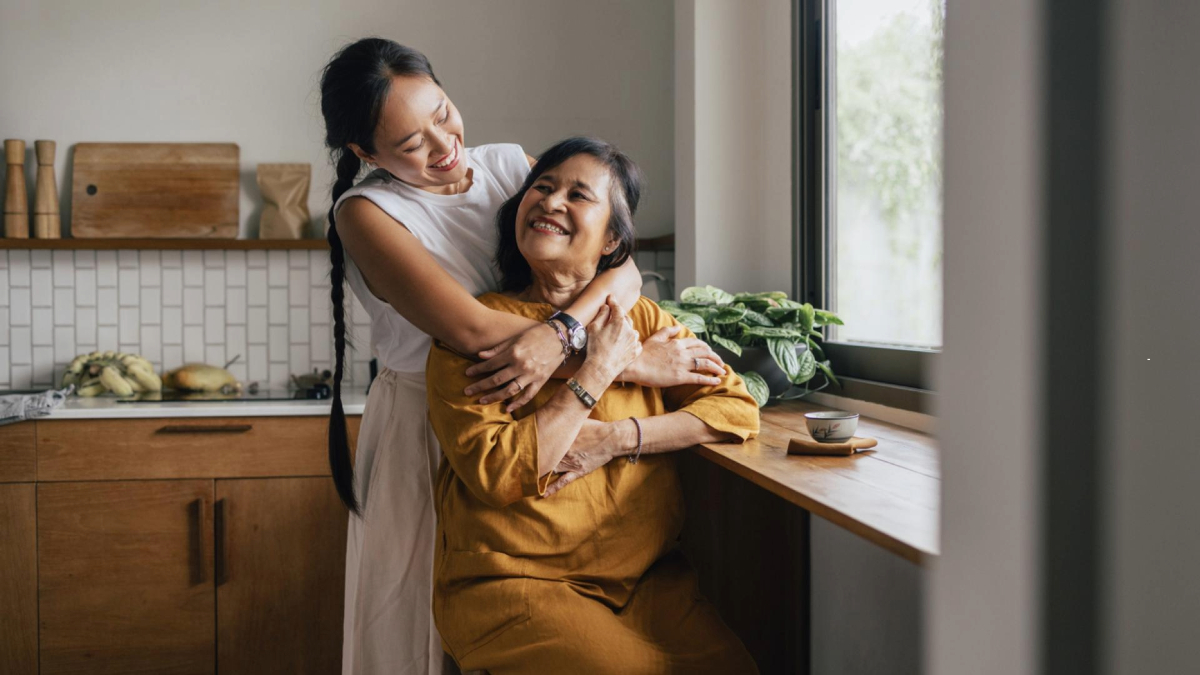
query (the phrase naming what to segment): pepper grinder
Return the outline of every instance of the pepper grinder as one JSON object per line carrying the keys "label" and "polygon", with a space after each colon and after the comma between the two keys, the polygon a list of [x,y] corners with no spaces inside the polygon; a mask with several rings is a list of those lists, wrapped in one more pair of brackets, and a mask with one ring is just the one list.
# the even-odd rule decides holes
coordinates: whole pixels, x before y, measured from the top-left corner
{"label": "pepper grinder", "polygon": [[56,142],[48,140],[36,140],[35,145],[38,166],[36,182],[34,221],[34,237],[41,239],[61,239],[61,224],[54,168],[56,149]]}
{"label": "pepper grinder", "polygon": [[25,141],[16,139],[8,139],[4,141],[7,168],[6,197],[4,212],[5,235],[10,238],[29,238],[29,222],[24,164],[25,158]]}

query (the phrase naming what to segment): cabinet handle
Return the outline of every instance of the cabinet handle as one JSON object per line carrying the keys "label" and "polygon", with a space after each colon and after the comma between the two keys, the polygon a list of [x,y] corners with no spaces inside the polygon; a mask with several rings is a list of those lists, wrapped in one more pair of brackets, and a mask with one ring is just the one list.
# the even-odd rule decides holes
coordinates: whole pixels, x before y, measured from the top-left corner
{"label": "cabinet handle", "polygon": [[214,508],[214,522],[215,546],[214,550],[215,564],[215,582],[218,587],[228,581],[228,574],[226,536],[226,502],[224,498],[216,500]]}
{"label": "cabinet handle", "polygon": [[164,426],[157,430],[157,433],[243,433],[252,431],[252,425],[173,425]]}
{"label": "cabinet handle", "polygon": [[206,562],[204,552],[205,535],[203,526],[204,522],[205,501],[201,498],[193,501],[189,504],[189,526],[192,543],[192,585],[204,584],[206,580]]}

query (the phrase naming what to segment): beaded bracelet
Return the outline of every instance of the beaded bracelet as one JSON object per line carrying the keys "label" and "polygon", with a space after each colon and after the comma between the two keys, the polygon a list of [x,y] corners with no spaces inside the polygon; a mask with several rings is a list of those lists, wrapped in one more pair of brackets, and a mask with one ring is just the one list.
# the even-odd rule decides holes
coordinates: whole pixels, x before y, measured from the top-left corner
{"label": "beaded bracelet", "polygon": [[629,464],[637,464],[643,447],[643,431],[640,423],[636,418],[632,417],[628,418],[633,421],[637,430],[637,445],[635,454],[629,457],[628,457]]}

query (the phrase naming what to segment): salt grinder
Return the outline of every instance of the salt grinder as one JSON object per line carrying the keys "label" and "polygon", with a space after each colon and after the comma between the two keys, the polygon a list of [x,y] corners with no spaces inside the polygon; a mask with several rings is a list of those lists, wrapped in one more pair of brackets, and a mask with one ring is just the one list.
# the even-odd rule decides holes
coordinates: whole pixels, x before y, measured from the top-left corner
{"label": "salt grinder", "polygon": [[4,143],[7,168],[6,195],[4,210],[4,230],[6,238],[29,238],[29,222],[24,164],[25,158],[25,141],[15,139],[7,139]]}
{"label": "salt grinder", "polygon": [[56,142],[48,140],[36,140],[35,145],[38,166],[36,182],[34,221],[34,237],[41,239],[61,239],[61,225],[54,167]]}

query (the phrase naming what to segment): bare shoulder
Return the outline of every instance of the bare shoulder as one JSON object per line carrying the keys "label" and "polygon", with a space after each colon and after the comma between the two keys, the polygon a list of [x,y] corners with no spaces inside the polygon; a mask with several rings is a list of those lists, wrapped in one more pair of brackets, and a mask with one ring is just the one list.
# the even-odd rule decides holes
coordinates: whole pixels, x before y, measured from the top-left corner
{"label": "bare shoulder", "polygon": [[531,167],[532,167],[536,164],[537,160],[536,158],[526,153],[526,158],[530,166]]}

